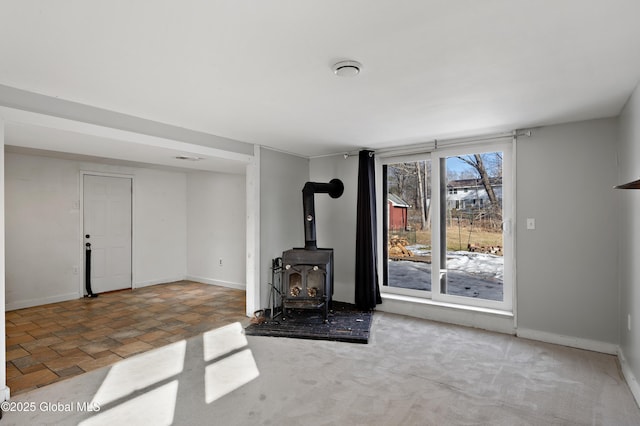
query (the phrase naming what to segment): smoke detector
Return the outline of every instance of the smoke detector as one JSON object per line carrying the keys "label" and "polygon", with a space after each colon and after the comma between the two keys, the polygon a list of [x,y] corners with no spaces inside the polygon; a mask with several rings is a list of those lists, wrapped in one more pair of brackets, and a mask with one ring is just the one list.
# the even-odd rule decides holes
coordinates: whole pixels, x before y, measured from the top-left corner
{"label": "smoke detector", "polygon": [[334,73],[338,76],[345,77],[350,77],[355,76],[359,74],[362,68],[362,64],[356,61],[350,60],[345,61],[341,61],[333,65],[333,69]]}

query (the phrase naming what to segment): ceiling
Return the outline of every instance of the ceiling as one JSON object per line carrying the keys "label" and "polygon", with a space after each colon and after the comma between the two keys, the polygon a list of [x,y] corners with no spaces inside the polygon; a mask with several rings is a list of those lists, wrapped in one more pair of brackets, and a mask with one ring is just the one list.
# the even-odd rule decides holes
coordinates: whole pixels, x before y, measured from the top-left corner
{"label": "ceiling", "polygon": [[[7,151],[19,154],[48,156],[76,161],[109,164],[133,167],[147,167],[152,164],[156,168],[161,168],[179,171],[213,171],[221,173],[245,174],[247,162],[237,159],[221,158],[205,150],[197,152],[192,152],[172,146],[163,146],[137,143],[122,137],[111,137],[99,136],[86,132],[78,132],[35,125],[19,125],[10,123],[5,126],[5,138],[8,142]],[[182,160],[176,157],[187,157]]]}
{"label": "ceiling", "polygon": [[[441,0],[295,0],[231,1],[86,0],[46,2],[33,0],[2,0],[0,19],[0,84],[57,98],[310,157],[369,148],[387,148],[400,145],[617,115],[640,79],[640,3],[636,0]],[[354,78],[338,77],[332,73],[332,64],[349,58],[363,63],[362,73]]]}

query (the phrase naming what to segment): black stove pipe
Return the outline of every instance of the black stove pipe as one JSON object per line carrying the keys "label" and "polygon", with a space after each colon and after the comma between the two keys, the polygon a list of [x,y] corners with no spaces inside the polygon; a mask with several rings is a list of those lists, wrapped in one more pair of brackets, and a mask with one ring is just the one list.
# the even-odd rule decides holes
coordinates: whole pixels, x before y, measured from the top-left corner
{"label": "black stove pipe", "polygon": [[302,191],[303,195],[303,205],[305,229],[305,250],[317,250],[316,239],[315,210],[314,197],[315,193],[328,193],[333,198],[338,198],[343,194],[344,186],[341,180],[337,179],[333,179],[328,183],[307,182],[304,186]]}

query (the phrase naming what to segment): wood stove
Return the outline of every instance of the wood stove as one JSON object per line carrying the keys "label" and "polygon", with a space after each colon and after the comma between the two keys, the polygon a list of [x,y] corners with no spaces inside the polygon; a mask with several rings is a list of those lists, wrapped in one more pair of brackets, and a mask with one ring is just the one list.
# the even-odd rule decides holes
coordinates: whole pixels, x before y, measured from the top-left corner
{"label": "wood stove", "polygon": [[322,309],[326,320],[333,290],[333,249],[319,249],[312,251],[299,248],[294,248],[283,253],[284,277],[283,281],[284,285],[283,305],[285,309],[297,308],[304,309]]}
{"label": "wood stove", "polygon": [[343,183],[338,179],[334,179],[327,183],[307,182],[303,189],[303,203],[305,231],[305,248],[292,248],[284,252],[282,257],[283,275],[282,307],[285,317],[288,309],[322,309],[324,316],[324,320],[327,321],[333,292],[333,249],[317,248],[316,237],[314,195],[318,193],[327,193],[333,198],[337,198],[342,195],[344,188]]}

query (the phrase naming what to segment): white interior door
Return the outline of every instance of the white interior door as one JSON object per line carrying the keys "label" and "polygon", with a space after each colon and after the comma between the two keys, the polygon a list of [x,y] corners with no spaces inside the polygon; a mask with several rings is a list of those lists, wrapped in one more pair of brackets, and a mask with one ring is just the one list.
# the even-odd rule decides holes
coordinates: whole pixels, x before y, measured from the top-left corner
{"label": "white interior door", "polygon": [[132,246],[132,179],[119,177],[84,175],[83,180],[84,220],[83,218],[85,243],[91,243],[91,288],[93,293],[99,293],[132,287],[132,264],[131,260]]}

